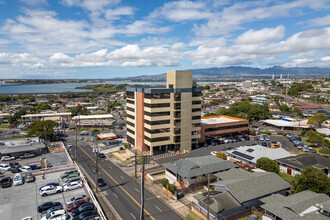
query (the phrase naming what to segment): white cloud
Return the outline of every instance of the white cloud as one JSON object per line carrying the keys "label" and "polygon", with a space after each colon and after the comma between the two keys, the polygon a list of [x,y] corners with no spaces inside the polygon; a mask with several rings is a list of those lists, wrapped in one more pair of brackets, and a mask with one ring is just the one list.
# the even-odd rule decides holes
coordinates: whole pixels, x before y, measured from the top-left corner
{"label": "white cloud", "polygon": [[43,60],[28,53],[15,54],[3,53],[0,53],[0,64],[11,64],[15,65],[24,66],[32,68],[35,68],[44,66],[44,62]]}
{"label": "white cloud", "polygon": [[153,12],[151,13],[150,18],[155,18],[160,17],[165,18],[169,20],[179,22],[179,21],[194,20],[199,20],[208,18],[212,15],[211,14],[207,9],[206,5],[202,2],[182,1],[173,1],[175,2],[170,2],[166,3],[161,7],[157,9]]}
{"label": "white cloud", "polygon": [[120,16],[130,16],[134,14],[134,9],[132,7],[128,7],[129,6],[125,7],[119,7],[114,9],[110,9],[106,10],[105,15],[105,17],[109,20],[115,20],[120,19]]}
{"label": "white cloud", "polygon": [[324,61],[330,61],[330,56],[325,56],[327,57],[322,57],[321,60]]}
{"label": "white cloud", "polygon": [[236,43],[243,44],[254,44],[263,43],[269,41],[279,40],[283,38],[284,37],[285,27],[282,25],[280,25],[275,28],[266,28],[259,30],[257,30],[251,29],[245,32],[236,39]]}
{"label": "white cloud", "polygon": [[32,6],[47,5],[47,0],[19,0],[24,3]]}
{"label": "white cloud", "polygon": [[90,11],[96,11],[100,10],[103,11],[107,6],[119,4],[120,0],[62,0],[61,3],[70,7],[73,6],[77,6]]}
{"label": "white cloud", "polygon": [[309,26],[315,26],[313,27],[321,26],[325,26],[330,25],[330,14],[323,17],[320,17],[308,20],[305,22],[301,22],[298,24],[307,24]]}

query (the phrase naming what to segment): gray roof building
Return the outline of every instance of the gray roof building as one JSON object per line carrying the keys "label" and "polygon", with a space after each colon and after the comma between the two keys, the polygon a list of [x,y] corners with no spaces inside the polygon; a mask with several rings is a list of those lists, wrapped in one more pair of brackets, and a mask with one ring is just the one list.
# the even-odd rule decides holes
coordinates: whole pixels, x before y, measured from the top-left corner
{"label": "gray roof building", "polygon": [[300,170],[305,168],[306,166],[310,166],[321,169],[326,171],[327,175],[329,170],[330,164],[330,159],[319,155],[317,154],[303,154],[299,155],[285,158],[275,160],[281,165],[282,164],[284,164],[291,167],[300,169]]}
{"label": "gray roof building", "polygon": [[225,160],[223,160],[215,156],[211,155],[207,156],[204,156],[188,158],[183,158],[173,162],[165,163],[162,165],[164,166],[173,173],[185,178],[188,178],[200,176],[207,174],[216,173],[222,171],[227,170],[231,168],[238,167],[237,165],[229,161]]}
{"label": "gray roof building", "polygon": [[[210,194],[210,209],[215,213],[219,213],[228,211],[236,208],[241,207],[241,204],[232,197],[229,192],[225,191],[211,191]],[[194,196],[194,198],[195,198],[206,207],[208,206],[208,200],[207,193],[202,193]]]}
{"label": "gray roof building", "polygon": [[325,219],[329,219],[329,216],[325,215],[330,213],[329,210],[330,198],[325,194],[316,193],[308,190],[285,197],[282,195],[276,194],[266,197],[260,200],[264,203],[261,207],[266,210],[266,215],[274,217],[276,216],[282,219],[294,220],[305,219],[321,220]]}
{"label": "gray roof building", "polygon": [[229,191],[240,203],[242,203],[268,195],[274,193],[285,190],[290,188],[290,184],[284,180],[275,173],[265,172],[257,172],[251,173],[242,169],[231,169],[225,172],[215,174],[216,177],[220,179],[219,181],[211,184],[215,186],[215,189],[225,189]]}

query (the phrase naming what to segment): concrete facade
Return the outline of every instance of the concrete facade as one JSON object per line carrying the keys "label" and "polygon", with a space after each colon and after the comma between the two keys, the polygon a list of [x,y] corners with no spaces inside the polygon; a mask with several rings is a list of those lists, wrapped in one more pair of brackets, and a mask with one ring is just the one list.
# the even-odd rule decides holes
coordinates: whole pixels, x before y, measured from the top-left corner
{"label": "concrete facade", "polygon": [[149,151],[150,154],[166,152],[168,150],[176,150],[181,152],[190,151],[192,147],[192,143],[197,143],[200,136],[201,94],[201,89],[193,86],[192,75],[192,71],[167,71],[167,84],[166,88],[127,88],[127,130],[128,142],[141,151]]}

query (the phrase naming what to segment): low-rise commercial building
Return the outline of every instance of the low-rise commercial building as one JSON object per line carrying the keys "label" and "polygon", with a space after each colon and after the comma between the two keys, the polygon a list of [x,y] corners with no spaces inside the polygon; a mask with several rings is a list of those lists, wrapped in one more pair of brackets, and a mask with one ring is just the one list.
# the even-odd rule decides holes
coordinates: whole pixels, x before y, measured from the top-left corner
{"label": "low-rise commercial building", "polygon": [[45,144],[38,138],[24,138],[20,139],[16,139],[4,140],[0,142],[1,143],[0,148],[0,157],[5,156],[12,156],[16,158],[18,158],[22,155],[26,153],[32,153],[36,155],[40,155],[47,152],[47,148]]}
{"label": "low-rise commercial building", "polygon": [[269,96],[265,95],[257,95],[255,96],[251,96],[252,100],[253,105],[254,104],[267,105],[268,103]]}
{"label": "low-rise commercial building", "polygon": [[249,130],[249,121],[244,119],[236,118],[228,116],[222,115],[218,115],[220,116],[212,116],[202,117],[201,122],[201,137],[199,141],[201,143],[205,142],[205,137],[208,136],[233,136],[237,135],[248,134]]}

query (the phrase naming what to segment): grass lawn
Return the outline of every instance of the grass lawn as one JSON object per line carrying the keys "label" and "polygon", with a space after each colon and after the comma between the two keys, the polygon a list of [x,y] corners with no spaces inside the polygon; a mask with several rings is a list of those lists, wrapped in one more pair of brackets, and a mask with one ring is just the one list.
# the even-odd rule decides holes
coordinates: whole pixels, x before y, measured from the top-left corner
{"label": "grass lawn", "polygon": [[0,128],[9,128],[10,124],[8,123],[1,123],[0,126]]}
{"label": "grass lawn", "polygon": [[286,180],[290,182],[292,182],[294,177],[285,173],[281,172],[279,172],[279,176]]}
{"label": "grass lawn", "polygon": [[191,220],[202,220],[204,219],[198,216],[198,215],[193,212],[190,212],[186,217],[186,219]]}
{"label": "grass lawn", "polygon": [[248,218],[248,216],[245,217],[240,219],[241,220],[247,220]]}
{"label": "grass lawn", "polygon": [[163,171],[162,173],[154,174],[153,173],[152,177],[164,176],[165,174]]}
{"label": "grass lawn", "polygon": [[302,142],[309,146],[313,146],[311,145],[313,144],[307,141],[309,139],[305,137],[301,137]]}

